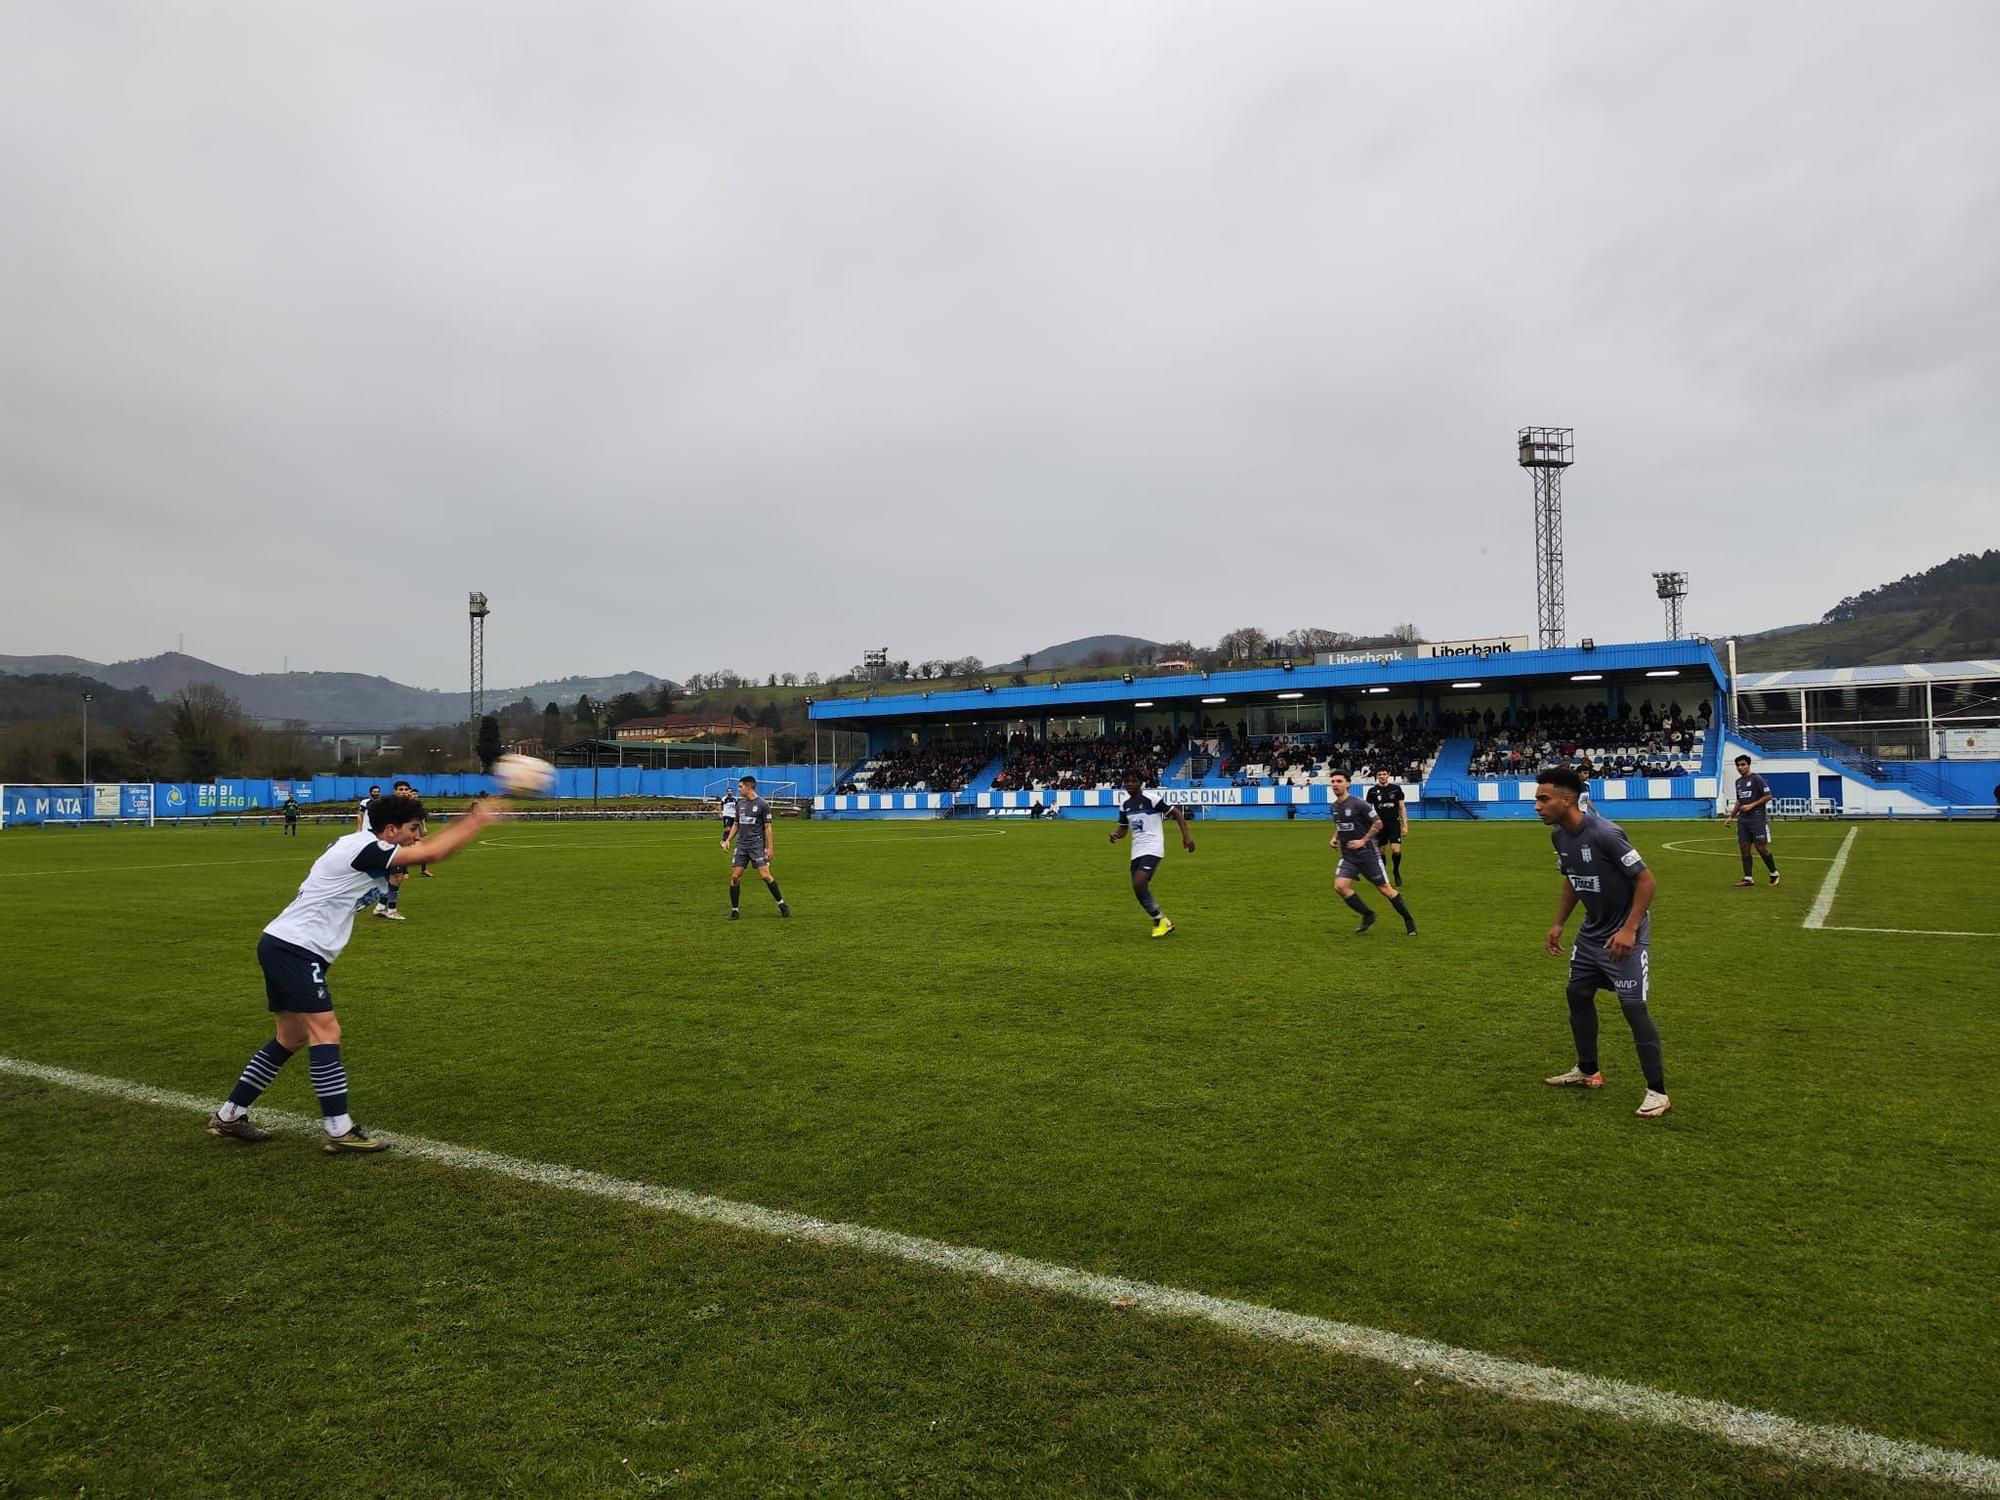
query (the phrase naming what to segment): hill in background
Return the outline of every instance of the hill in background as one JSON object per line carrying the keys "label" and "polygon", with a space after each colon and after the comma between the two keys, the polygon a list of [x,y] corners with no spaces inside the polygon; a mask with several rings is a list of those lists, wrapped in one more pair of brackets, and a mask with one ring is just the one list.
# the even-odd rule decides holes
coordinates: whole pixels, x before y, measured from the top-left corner
{"label": "hill in background", "polygon": [[1744,672],[1891,664],[1905,662],[2000,658],[2000,549],[1963,554],[1933,568],[1842,600],[1815,624],[1789,627],[1738,638],[1738,668]]}
{"label": "hill in background", "polygon": [[[1161,644],[1144,638],[1115,634],[1106,634],[1080,638],[1032,652],[1032,668],[1040,670],[1051,670],[1082,665],[1111,665],[1127,660],[1133,653],[1156,648]],[[1017,658],[1012,661],[989,666],[987,672],[1010,672],[1023,670],[1023,659]]]}
{"label": "hill in background", "polygon": [[[385,727],[444,725],[464,722],[468,711],[467,694],[415,688],[380,676],[343,672],[240,673],[177,651],[149,658],[104,665],[69,656],[0,656],[0,672],[13,676],[64,674],[86,677],[115,688],[148,691],[157,700],[196,682],[214,683],[230,693],[251,717],[275,721],[300,720],[313,727]],[[664,679],[640,671],[600,677],[574,677],[488,691],[487,702],[495,708],[528,697],[538,705],[554,700],[570,706],[581,694],[604,700],[626,692],[655,693]]]}

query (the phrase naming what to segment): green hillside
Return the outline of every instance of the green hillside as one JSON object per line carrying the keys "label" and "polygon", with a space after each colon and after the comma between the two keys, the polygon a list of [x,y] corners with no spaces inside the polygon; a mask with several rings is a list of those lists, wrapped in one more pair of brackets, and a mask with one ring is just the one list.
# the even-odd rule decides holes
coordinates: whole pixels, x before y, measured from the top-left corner
{"label": "green hillside", "polygon": [[1963,554],[1921,574],[1911,575],[1840,602],[1817,623],[1738,639],[1738,666],[1746,672],[1889,664],[1901,662],[2000,658],[2000,549]]}

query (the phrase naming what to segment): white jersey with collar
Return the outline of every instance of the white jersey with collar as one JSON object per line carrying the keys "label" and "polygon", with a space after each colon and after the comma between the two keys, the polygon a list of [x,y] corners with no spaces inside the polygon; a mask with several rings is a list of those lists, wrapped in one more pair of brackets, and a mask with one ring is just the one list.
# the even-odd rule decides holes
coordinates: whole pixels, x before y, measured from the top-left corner
{"label": "white jersey with collar", "polygon": [[314,953],[329,964],[336,959],[351,937],[354,918],[369,894],[385,895],[395,846],[379,840],[372,832],[356,832],[337,838],[313,864],[291,903],[263,930],[266,934]]}

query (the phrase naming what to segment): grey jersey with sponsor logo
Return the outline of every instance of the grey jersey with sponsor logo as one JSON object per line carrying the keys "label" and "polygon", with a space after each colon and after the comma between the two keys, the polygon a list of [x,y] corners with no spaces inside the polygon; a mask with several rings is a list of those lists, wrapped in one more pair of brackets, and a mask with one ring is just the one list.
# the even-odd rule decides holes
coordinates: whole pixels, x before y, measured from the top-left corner
{"label": "grey jersey with sponsor logo", "polygon": [[769,803],[760,796],[738,798],[735,811],[735,819],[739,849],[752,853],[762,853],[767,847],[767,829],[771,814]]}
{"label": "grey jersey with sponsor logo", "polygon": [[[1574,834],[1557,825],[1550,830],[1561,874],[1569,881],[1585,910],[1586,918],[1578,937],[1599,946],[1623,926],[1632,906],[1637,875],[1647,867],[1618,825],[1588,812]],[[1650,914],[1641,921],[1637,940],[1644,944],[1650,937]]]}
{"label": "grey jersey with sponsor logo", "polygon": [[1343,847],[1350,841],[1368,835],[1372,826],[1378,821],[1377,811],[1370,804],[1351,792],[1332,805],[1331,814],[1336,823],[1338,836]]}
{"label": "grey jersey with sponsor logo", "polygon": [[[1752,773],[1735,779],[1735,798],[1738,806],[1752,802],[1769,794],[1769,785],[1761,775]],[[1748,813],[1739,813],[1738,817],[1762,818],[1769,812],[1769,803]]]}

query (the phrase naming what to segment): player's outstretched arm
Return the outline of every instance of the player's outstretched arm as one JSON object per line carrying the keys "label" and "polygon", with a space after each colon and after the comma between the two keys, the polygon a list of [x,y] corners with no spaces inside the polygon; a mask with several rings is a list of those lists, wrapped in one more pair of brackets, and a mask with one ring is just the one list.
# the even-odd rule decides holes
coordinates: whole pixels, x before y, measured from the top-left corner
{"label": "player's outstretched arm", "polygon": [[436,834],[426,836],[417,843],[396,849],[390,860],[391,868],[439,863],[457,854],[487,826],[504,815],[508,808],[502,799],[488,798],[475,801],[466,813],[455,819]]}

